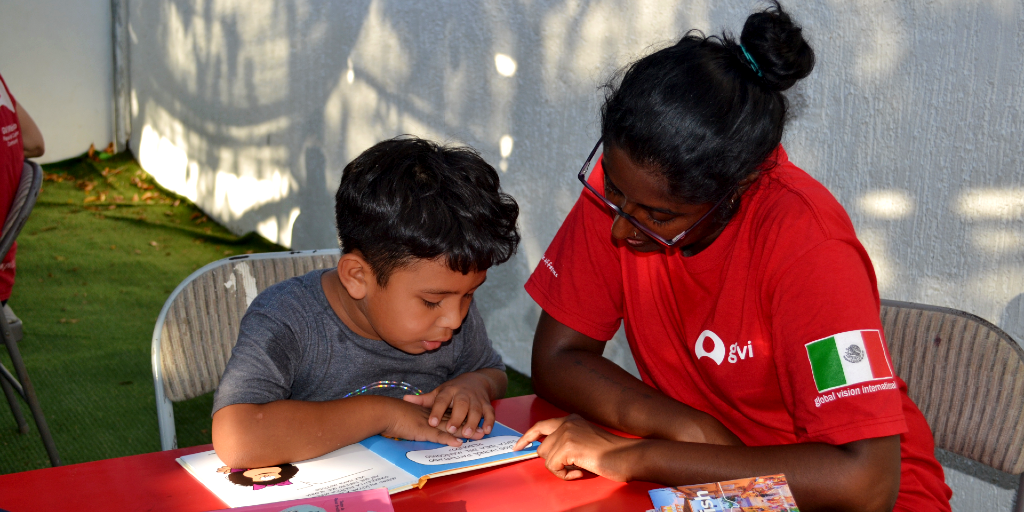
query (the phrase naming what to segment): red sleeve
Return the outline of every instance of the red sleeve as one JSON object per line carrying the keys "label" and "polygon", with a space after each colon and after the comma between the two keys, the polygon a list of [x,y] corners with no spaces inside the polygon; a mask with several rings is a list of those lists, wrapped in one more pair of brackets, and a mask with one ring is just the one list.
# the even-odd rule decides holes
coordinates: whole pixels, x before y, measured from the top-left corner
{"label": "red sleeve", "polygon": [[12,104],[16,107],[17,105],[17,100],[10,91],[6,84],[5,80],[3,78],[0,74],[0,84],[4,89],[7,95],[10,99]]}
{"label": "red sleeve", "polygon": [[[618,329],[622,316],[623,299],[622,278],[618,250],[611,240],[611,226],[613,219],[607,207],[585,189],[561,226],[525,287],[527,291],[542,309],[561,323],[589,337],[603,341],[610,340]],[[599,163],[591,177],[591,183],[602,183],[603,173]],[[595,185],[598,190],[604,188]]]}
{"label": "red sleeve", "polygon": [[[901,403],[901,394],[905,394],[905,384],[897,378],[890,377],[819,392],[816,386],[806,344],[849,331],[876,330],[881,335],[878,297],[868,254],[857,244],[833,239],[824,241],[798,258],[781,273],[774,286],[769,286],[773,343],[782,394],[792,412],[797,435],[802,442],[822,442],[838,445],[858,440],[904,433],[908,431]],[[893,368],[888,351],[882,338],[885,361]]]}

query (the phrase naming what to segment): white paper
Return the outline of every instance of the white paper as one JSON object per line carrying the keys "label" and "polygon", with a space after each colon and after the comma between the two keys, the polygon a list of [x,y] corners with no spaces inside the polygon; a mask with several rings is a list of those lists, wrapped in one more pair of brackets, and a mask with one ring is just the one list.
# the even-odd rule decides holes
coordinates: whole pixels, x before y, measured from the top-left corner
{"label": "white paper", "polygon": [[406,455],[411,461],[425,465],[439,465],[466,462],[506,453],[511,453],[513,447],[520,437],[512,436],[497,436],[477,441],[468,441],[457,447],[451,447],[447,446],[429,450],[410,451]]}
{"label": "white paper", "polygon": [[226,474],[218,471],[224,465],[213,450],[185,456],[179,459],[192,474],[231,507],[235,507],[364,490],[383,487],[393,488],[415,483],[416,478],[359,444],[354,444],[323,456],[294,464],[300,470],[290,479],[291,485],[278,485],[259,488],[238,485],[229,481]]}

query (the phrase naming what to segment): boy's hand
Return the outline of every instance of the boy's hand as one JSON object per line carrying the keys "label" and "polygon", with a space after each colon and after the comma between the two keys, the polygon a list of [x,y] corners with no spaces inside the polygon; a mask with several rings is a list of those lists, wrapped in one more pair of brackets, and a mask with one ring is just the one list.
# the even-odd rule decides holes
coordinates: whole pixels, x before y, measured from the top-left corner
{"label": "boy's hand", "polygon": [[[494,421],[494,410],[491,404],[491,381],[483,374],[476,372],[468,372],[442,384],[429,393],[422,395],[405,395],[404,400],[411,403],[430,408],[428,423],[431,427],[439,428],[457,436],[476,440],[491,432]],[[444,414],[450,406],[451,410],[450,418],[444,426],[440,426]],[[483,426],[478,426],[482,417],[484,421]]]}
{"label": "boy's hand", "polygon": [[427,420],[430,410],[412,403],[404,401],[393,401],[394,407],[391,408],[388,426],[380,435],[414,441],[427,441],[455,447],[461,446],[462,442],[450,433],[428,425]]}

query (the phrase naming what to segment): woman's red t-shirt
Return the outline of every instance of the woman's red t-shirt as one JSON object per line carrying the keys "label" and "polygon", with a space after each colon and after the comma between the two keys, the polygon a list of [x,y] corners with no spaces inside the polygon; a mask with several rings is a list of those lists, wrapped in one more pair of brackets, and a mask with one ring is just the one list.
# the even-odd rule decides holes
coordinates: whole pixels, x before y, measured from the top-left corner
{"label": "woman's red t-shirt", "polygon": [[[936,462],[930,429],[899,378],[885,377],[818,392],[806,344],[851,331],[881,332],[877,286],[870,258],[857,239],[849,216],[826,188],[791,163],[781,146],[770,159],[776,161],[744,195],[738,211],[712,245],[692,257],[683,257],[677,252],[637,253],[611,239],[612,212],[585,190],[564,222],[525,287],[545,312],[569,327],[594,339],[609,340],[624,320],[627,339],[643,381],[671,397],[717,418],[749,446],[820,442],[837,445],[868,438],[901,434],[902,470],[897,510],[949,510],[950,489],[945,485],[941,466]],[[600,161],[590,180],[597,190],[604,190]],[[882,367],[892,368],[887,351],[883,348]]]}

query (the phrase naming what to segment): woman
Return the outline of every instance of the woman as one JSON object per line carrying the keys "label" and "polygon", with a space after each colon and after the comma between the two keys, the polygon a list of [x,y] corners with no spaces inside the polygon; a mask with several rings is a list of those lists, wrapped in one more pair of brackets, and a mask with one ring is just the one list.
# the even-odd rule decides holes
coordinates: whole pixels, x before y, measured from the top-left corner
{"label": "woman", "polygon": [[[0,75],[0,132],[3,136],[0,140],[0,227],[4,223],[20,183],[24,159],[42,156],[45,150],[45,144],[41,133],[34,121],[22,105],[15,100]],[[0,262],[0,302],[9,323],[16,323],[17,319],[7,302],[12,292],[16,270],[15,258],[17,247],[16,242]]]}
{"label": "woman", "polygon": [[[800,510],[949,510],[950,492],[934,457],[931,433],[919,410],[907,397],[905,383],[895,377],[881,335],[878,292],[871,263],[842,207],[823,186],[792,164],[780,144],[788,105],[782,93],[811,72],[815,57],[800,30],[778,4],[749,16],[739,40],[689,33],[676,44],[633,63],[607,98],[602,113],[602,140],[580,173],[585,189],[526,286],[543,310],[534,341],[533,378],[537,393],[565,409],[643,439],[614,436],[575,415],[537,423],[520,443],[548,435],[539,452],[552,472],[565,479],[579,478],[583,469],[617,480],[640,479],[674,486],[785,472]],[[643,383],[602,357],[605,342],[613,336],[622,319]]]}

